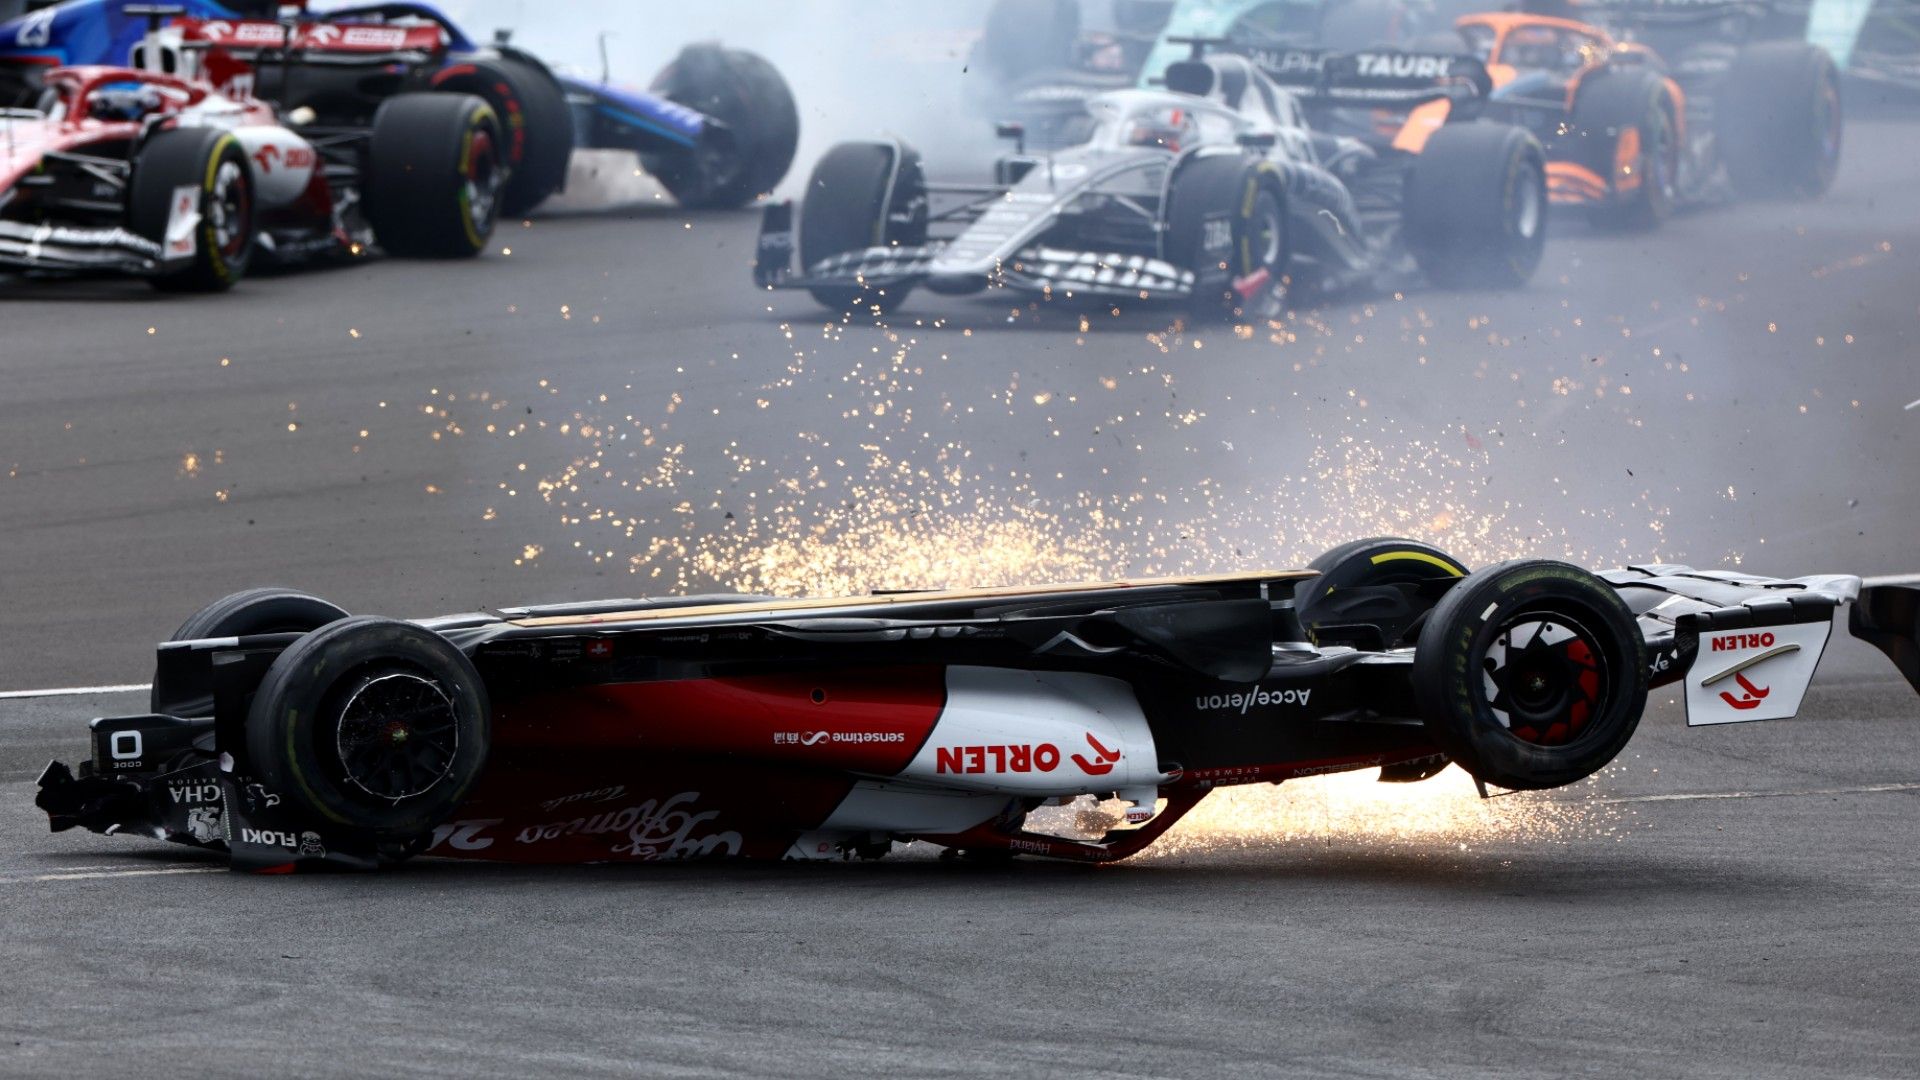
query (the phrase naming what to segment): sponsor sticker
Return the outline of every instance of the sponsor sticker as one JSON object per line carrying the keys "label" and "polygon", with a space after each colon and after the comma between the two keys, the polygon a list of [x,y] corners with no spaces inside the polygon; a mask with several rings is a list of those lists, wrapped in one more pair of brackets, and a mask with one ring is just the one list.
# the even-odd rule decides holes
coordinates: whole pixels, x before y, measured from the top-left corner
{"label": "sponsor sticker", "polygon": [[164,254],[166,259],[189,258],[196,254],[198,227],[202,220],[199,212],[200,188],[196,185],[183,185],[175,188],[165,233]]}
{"label": "sponsor sticker", "polygon": [[1231,711],[1244,715],[1251,709],[1257,707],[1307,707],[1312,688],[1274,688],[1270,689],[1257,689],[1240,692],[1196,696],[1194,702],[1196,711],[1204,712]]}
{"label": "sponsor sticker", "polygon": [[1686,679],[1686,710],[1689,727],[1785,718],[1795,715],[1830,635],[1831,623],[1824,620],[1819,622],[1702,633],[1697,657]]}

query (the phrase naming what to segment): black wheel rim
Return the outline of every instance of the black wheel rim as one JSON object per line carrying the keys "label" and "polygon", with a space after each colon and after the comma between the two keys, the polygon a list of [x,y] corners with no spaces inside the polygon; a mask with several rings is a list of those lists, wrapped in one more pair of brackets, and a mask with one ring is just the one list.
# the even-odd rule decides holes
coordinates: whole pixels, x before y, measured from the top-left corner
{"label": "black wheel rim", "polygon": [[1598,638],[1577,620],[1555,611],[1528,611],[1512,616],[1497,629],[1483,659],[1482,690],[1495,721],[1518,739],[1539,746],[1562,746],[1581,737],[1607,704],[1608,668],[1606,655]]}
{"label": "black wheel rim", "polygon": [[216,250],[229,262],[243,255],[250,240],[250,193],[244,169],[237,161],[225,160],[216,169],[211,190],[206,201],[208,221]]}
{"label": "black wheel rim", "polygon": [[450,697],[436,681],[412,672],[390,671],[366,675],[345,699],[336,730],[336,748],[346,780],[372,796],[393,802],[420,795],[446,777],[459,748],[457,712]]}
{"label": "black wheel rim", "polygon": [[472,235],[482,241],[492,228],[500,185],[500,172],[496,148],[491,134],[484,130],[477,130],[472,133],[468,165],[463,181],[462,191]]}

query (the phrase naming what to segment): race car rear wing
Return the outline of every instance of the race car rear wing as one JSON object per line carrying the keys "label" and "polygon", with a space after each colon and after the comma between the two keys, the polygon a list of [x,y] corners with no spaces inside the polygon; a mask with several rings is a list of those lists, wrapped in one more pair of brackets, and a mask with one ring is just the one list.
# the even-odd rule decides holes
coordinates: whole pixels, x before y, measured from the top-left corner
{"label": "race car rear wing", "polygon": [[1287,88],[1306,104],[1413,107],[1428,101],[1447,99],[1459,104],[1484,100],[1492,91],[1492,82],[1484,64],[1472,55],[1381,49],[1342,54],[1318,49],[1229,44],[1220,47],[1246,56],[1277,84]]}

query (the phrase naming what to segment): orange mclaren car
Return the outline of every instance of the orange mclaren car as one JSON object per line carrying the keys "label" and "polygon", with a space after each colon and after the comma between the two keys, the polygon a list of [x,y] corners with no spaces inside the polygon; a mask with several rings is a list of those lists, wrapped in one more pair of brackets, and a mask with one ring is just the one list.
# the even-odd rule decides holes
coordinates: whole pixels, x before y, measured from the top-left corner
{"label": "orange mclaren car", "polygon": [[[1591,23],[1548,14],[1508,12],[1467,15],[1455,23],[1465,48],[1483,61],[1494,86],[1486,107],[1521,118],[1542,140],[1548,151],[1547,177],[1553,205],[1584,210],[1602,227],[1643,228],[1655,225],[1680,204],[1708,201],[1726,194],[1812,197],[1825,191],[1837,170],[1842,128],[1837,72],[1826,52],[1799,41],[1745,42],[1741,15],[1747,5],[1730,1],[1640,3],[1582,6],[1621,26],[1619,35]],[[1429,135],[1447,120],[1453,102],[1437,99],[1391,120],[1394,147],[1417,153]]]}

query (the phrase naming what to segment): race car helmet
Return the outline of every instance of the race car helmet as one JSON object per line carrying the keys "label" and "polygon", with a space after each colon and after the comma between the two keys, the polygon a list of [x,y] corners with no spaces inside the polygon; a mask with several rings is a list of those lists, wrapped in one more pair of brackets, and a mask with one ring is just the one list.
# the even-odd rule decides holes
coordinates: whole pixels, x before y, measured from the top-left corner
{"label": "race car helmet", "polygon": [[1196,127],[1192,115],[1186,110],[1172,105],[1135,114],[1127,142],[1132,146],[1160,146],[1177,153],[1192,138]]}

